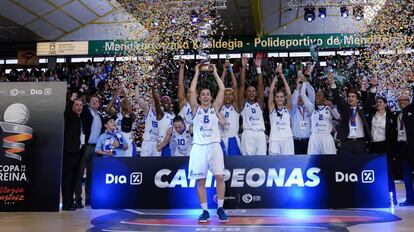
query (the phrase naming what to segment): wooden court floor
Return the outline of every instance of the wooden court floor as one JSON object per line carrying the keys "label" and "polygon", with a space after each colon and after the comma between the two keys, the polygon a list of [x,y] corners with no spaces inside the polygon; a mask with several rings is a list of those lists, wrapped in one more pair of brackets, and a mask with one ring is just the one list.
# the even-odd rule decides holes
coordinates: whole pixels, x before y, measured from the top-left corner
{"label": "wooden court floor", "polygon": [[[122,213],[120,218],[116,219],[117,211],[111,210],[94,210],[89,207],[74,211],[48,212],[8,212],[0,213],[0,232],[22,232],[33,231],[35,232],[84,231],[185,231],[258,231],[262,232],[269,231],[339,231],[362,232],[375,232],[379,231],[384,232],[393,231],[410,232],[414,232],[414,207],[403,207],[397,206],[393,208],[377,209],[365,209],[372,213],[385,214],[393,216],[399,220],[380,221],[351,224],[345,224],[338,226],[338,222],[333,221],[336,225],[332,227],[309,226],[306,222],[303,227],[295,225],[289,225],[280,224],[276,226],[254,226],[255,223],[263,223],[263,218],[257,217],[246,219],[249,226],[244,226],[226,225],[223,227],[214,222],[211,225],[179,227],[169,226],[159,227],[152,225],[145,224],[145,227],[129,227],[117,226],[123,223]],[[399,203],[404,200],[404,191],[403,184],[397,184],[397,195]],[[338,211],[345,212],[359,211],[364,209],[346,209],[344,210],[330,210],[334,213]],[[129,218],[130,222],[124,224],[134,224],[137,220]],[[196,214],[185,220],[196,220]],[[297,219],[299,223],[307,218],[302,217]],[[231,220],[237,216],[229,213]],[[146,218],[146,222],[151,221],[151,218]],[[132,212],[138,212],[140,211],[129,210]],[[336,220],[334,215],[331,220]],[[279,209],[278,212],[285,211]],[[296,219],[292,219],[294,224]],[[106,224],[101,227],[102,223]],[[108,223],[104,223],[107,219]],[[169,222],[174,224],[174,221]]]}

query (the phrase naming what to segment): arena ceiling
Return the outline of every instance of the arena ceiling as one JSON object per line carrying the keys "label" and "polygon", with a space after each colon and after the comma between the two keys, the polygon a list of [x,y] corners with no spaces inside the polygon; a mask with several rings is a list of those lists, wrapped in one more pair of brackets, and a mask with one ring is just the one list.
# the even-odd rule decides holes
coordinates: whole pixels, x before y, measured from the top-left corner
{"label": "arena ceiling", "polygon": [[[116,39],[102,28],[104,24],[111,23],[117,15],[128,15],[128,13],[117,0],[0,0],[0,43],[12,43],[38,41],[63,40],[83,40]],[[303,21],[303,8],[291,8],[288,3],[293,0],[226,0],[226,9],[220,10],[220,15],[228,29],[224,33],[230,35],[252,35],[259,34],[263,35],[274,34],[308,34],[331,33],[345,33],[356,32],[360,27],[357,22],[350,17],[341,20],[338,8],[328,8],[328,17],[323,21],[317,18],[313,23]],[[137,19],[131,21],[136,24]]]}

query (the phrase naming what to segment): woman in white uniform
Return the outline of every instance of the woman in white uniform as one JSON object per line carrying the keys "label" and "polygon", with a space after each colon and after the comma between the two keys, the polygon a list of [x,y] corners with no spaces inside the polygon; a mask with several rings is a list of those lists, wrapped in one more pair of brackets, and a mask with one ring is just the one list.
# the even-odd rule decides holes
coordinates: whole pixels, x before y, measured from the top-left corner
{"label": "woman in white uniform", "polygon": [[[294,155],[294,148],[293,137],[291,127],[290,115],[291,105],[291,91],[283,73],[281,64],[279,64],[276,71],[276,75],[273,80],[270,87],[268,103],[271,128],[269,140],[269,155]],[[278,76],[282,79],[287,95],[287,98],[285,95],[282,91],[278,91],[274,97],[274,92],[277,81]],[[287,99],[287,104],[286,101],[286,97]]]}
{"label": "woman in white uniform", "polygon": [[200,106],[197,101],[197,84],[200,64],[195,67],[195,75],[193,79],[189,90],[190,94],[190,104],[192,109],[193,119],[193,145],[191,151],[189,162],[189,179],[196,179],[197,183],[197,191],[199,199],[203,212],[199,217],[199,223],[206,223],[210,218],[207,205],[206,192],[206,182],[207,172],[211,171],[215,178],[216,182],[217,199],[218,205],[217,213],[220,222],[227,222],[228,218],[223,209],[225,191],[224,174],[225,174],[223,153],[220,144],[220,130],[218,114],[223,104],[224,92],[224,85],[217,73],[217,68],[213,65],[209,65],[209,71],[213,73],[219,89],[213,105],[210,89],[206,88],[202,88],[198,96]]}

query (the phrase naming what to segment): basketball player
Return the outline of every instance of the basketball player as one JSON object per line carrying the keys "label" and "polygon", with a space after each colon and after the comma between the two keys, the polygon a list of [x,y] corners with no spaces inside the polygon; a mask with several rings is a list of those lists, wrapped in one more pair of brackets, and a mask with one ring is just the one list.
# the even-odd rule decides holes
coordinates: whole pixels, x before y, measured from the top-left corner
{"label": "basketball player", "polygon": [[[154,113],[155,108],[154,103],[154,96],[151,99],[151,103],[147,104],[140,94],[139,89],[140,83],[136,87],[135,92],[138,104],[142,108],[144,112],[145,122],[145,127],[143,136],[143,140],[141,148],[140,157],[148,157],[152,156],[154,157],[161,156],[161,152],[156,151],[157,140],[159,135],[159,128],[158,124],[157,115],[155,111]],[[152,90],[153,94],[155,92]]]}
{"label": "basketball player", "polygon": [[[171,97],[165,95],[161,97],[161,102],[163,109],[156,109],[156,112],[160,112],[161,113],[157,116],[159,131],[159,135],[157,140],[158,142],[163,141],[166,135],[168,130],[173,126],[174,113],[172,111],[172,106]],[[161,152],[161,156],[169,156],[174,152],[176,147],[174,146],[170,146],[170,144],[166,144],[168,145],[164,146],[162,151]],[[154,99],[158,100],[158,96],[155,92]]]}
{"label": "basketball player", "polygon": [[223,116],[224,120],[224,124],[221,128],[221,136],[222,142],[224,146],[224,154],[230,156],[241,155],[240,148],[240,140],[238,135],[239,131],[239,121],[240,117],[238,101],[238,84],[230,63],[226,61],[221,79],[223,83],[226,76],[228,72],[230,73],[232,82],[232,88],[226,88],[224,95],[224,105],[220,111]]}
{"label": "basketball player", "polygon": [[[270,86],[268,102],[270,123],[271,123],[271,128],[269,140],[269,155],[294,155],[294,146],[290,120],[291,100],[291,91],[283,73],[281,64],[279,64],[276,70],[277,75],[274,78]],[[278,76],[282,79],[287,93],[287,103],[285,106],[286,99],[284,94],[282,91],[278,91],[274,97],[274,92],[277,81]],[[274,106],[276,101],[276,107]]]}
{"label": "basketball player", "polygon": [[209,65],[210,72],[212,71],[219,89],[213,105],[210,89],[206,88],[201,88],[198,97],[200,105],[197,102],[197,83],[199,75],[199,69],[200,65],[198,64],[195,69],[195,74],[189,90],[190,96],[190,104],[192,109],[193,119],[193,145],[191,151],[189,162],[189,179],[197,179],[197,191],[203,212],[199,217],[199,223],[204,223],[208,221],[210,217],[208,211],[205,186],[206,182],[207,172],[210,170],[214,176],[216,181],[217,200],[218,204],[217,214],[220,222],[227,222],[228,218],[223,209],[225,191],[224,176],[224,164],[223,153],[220,144],[220,134],[219,119],[217,115],[223,104],[224,92],[224,85],[217,73],[217,68],[213,65]]}
{"label": "basketball player", "polygon": [[[334,119],[338,120],[340,117],[339,113],[330,101],[326,99],[325,93],[320,89],[316,92],[315,105],[316,105],[312,111],[311,120],[311,135],[309,141],[308,150],[308,154],[336,154],[336,149],[334,141],[332,135],[332,120]],[[302,95],[303,101],[306,102],[308,101],[306,95]]]}
{"label": "basketball player", "polygon": [[179,108],[180,110],[179,114],[184,120],[186,124],[192,125],[193,121],[192,113],[191,111],[191,107],[189,103],[189,94],[188,92],[186,97],[185,93],[184,82],[185,62],[185,60],[180,60],[179,65],[180,67],[178,81],[178,98]]}
{"label": "basketball player", "polygon": [[162,142],[157,145],[157,150],[160,151],[167,145],[168,145],[170,140],[173,143],[176,148],[175,152],[171,155],[174,156],[189,156],[190,154],[191,149],[192,145],[192,126],[185,124],[184,119],[180,116],[176,116],[173,121],[173,127],[170,127],[167,132],[166,135],[162,141]]}
{"label": "basketball player", "polygon": [[[257,83],[258,95],[256,89],[253,85],[249,85],[245,93],[245,80],[247,64],[248,60],[246,56],[242,56],[242,67],[240,77],[239,100],[239,104],[241,107],[241,115],[243,119],[243,131],[241,139],[242,155],[266,155],[266,142],[265,129],[262,109],[264,109],[264,94],[263,77],[261,71],[262,54],[257,54],[254,62],[256,66],[257,74]],[[246,96],[247,100],[245,100],[245,94]]]}

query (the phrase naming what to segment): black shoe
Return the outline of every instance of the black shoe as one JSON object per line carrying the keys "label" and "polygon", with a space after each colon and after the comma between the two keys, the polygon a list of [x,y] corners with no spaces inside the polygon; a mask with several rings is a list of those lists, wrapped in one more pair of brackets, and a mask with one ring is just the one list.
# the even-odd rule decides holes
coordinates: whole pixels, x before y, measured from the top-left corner
{"label": "black shoe", "polygon": [[77,209],[72,205],[73,206],[64,206],[63,205],[62,210],[67,211],[73,211]]}
{"label": "black shoe", "polygon": [[408,200],[405,201],[401,203],[399,203],[399,206],[414,206],[414,202],[412,201],[406,201]]}
{"label": "black shoe", "polygon": [[91,204],[91,200],[90,199],[86,199],[85,202],[85,206],[90,206]]}
{"label": "black shoe", "polygon": [[75,208],[79,209],[84,208],[84,205],[80,202],[75,202],[73,206]]}

